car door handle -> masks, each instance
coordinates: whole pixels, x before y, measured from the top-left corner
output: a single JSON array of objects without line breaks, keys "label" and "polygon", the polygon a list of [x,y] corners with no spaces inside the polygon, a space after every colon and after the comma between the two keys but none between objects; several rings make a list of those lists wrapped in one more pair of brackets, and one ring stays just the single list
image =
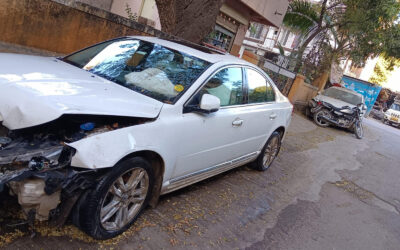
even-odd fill
[{"label": "car door handle", "polygon": [[272,114],[269,116],[271,120],[273,120],[277,118],[277,114]]},{"label": "car door handle", "polygon": [[237,119],[238,120],[234,120],[232,123],[232,124],[234,127],[238,127],[242,125],[243,124],[243,120]]}]

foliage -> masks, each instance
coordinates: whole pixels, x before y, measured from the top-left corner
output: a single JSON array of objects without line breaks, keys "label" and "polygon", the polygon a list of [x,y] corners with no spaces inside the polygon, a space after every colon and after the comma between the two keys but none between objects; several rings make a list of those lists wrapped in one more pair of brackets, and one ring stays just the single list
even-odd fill
[{"label": "foliage", "polygon": [[283,56],[285,56],[285,53],[284,48],[281,44],[281,43],[278,42],[277,45],[279,50],[279,54]]},{"label": "foliage", "polygon": [[255,34],[257,31],[257,27],[256,29],[255,23],[251,23],[249,26],[249,30],[250,34]]},{"label": "foliage", "polygon": [[356,66],[362,66],[369,57],[383,54],[387,57],[393,57],[400,58],[400,38],[400,28],[396,21],[400,12],[400,5],[397,0],[324,0],[316,4],[312,4],[302,0],[296,0],[290,3],[289,10],[284,19],[284,24],[296,31],[302,34],[304,38],[298,49],[298,62],[295,70],[298,70],[302,60],[304,52],[309,44],[313,41],[318,44],[323,46],[322,48],[312,47],[319,50],[319,61],[325,59],[327,65],[331,65],[332,62],[350,58]]},{"label": "foliage", "polygon": [[290,3],[289,10],[286,14],[284,18],[284,22],[285,26],[297,32],[305,33],[318,22],[318,14],[316,10],[316,5],[312,4],[311,2],[302,0],[303,1],[294,1]]},{"label": "foliage", "polygon": [[388,80],[394,68],[395,67],[399,67],[400,65],[400,60],[392,59],[394,58],[389,58],[389,59],[382,55],[383,56],[380,56],[374,69],[374,71],[372,75],[369,80],[370,82],[383,86]]},{"label": "foliage", "polygon": [[400,28],[396,21],[400,12],[400,3],[396,0],[347,0],[346,2],[347,8],[342,21],[342,25],[339,27],[339,31],[343,33],[348,41],[346,47],[348,54],[347,56],[358,66],[363,64],[369,57],[383,55],[388,58],[400,58],[400,53],[396,53],[392,48],[400,46],[400,40],[395,37],[392,37],[392,34],[399,34]]}]

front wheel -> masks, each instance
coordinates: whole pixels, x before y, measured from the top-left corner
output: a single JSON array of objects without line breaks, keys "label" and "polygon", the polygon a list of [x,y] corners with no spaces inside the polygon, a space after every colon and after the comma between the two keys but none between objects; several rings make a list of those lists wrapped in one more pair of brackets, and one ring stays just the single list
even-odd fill
[{"label": "front wheel", "polygon": [[150,164],[144,159],[140,157],[134,157],[120,162],[115,166],[102,178],[94,189],[89,191],[79,211],[79,227],[89,235],[96,239],[105,240],[116,236],[127,230],[134,222],[138,217],[142,210],[147,206],[151,193],[154,177],[153,171]]},{"label": "front wheel", "polygon": [[253,167],[257,170],[262,171],[266,171],[272,164],[278,154],[280,150],[281,144],[281,134],[276,131],[272,133],[272,134],[265,145],[257,159],[253,162]]},{"label": "front wheel", "polygon": [[361,122],[360,121],[356,121],[356,123],[354,125],[354,130],[355,134],[358,139],[362,139],[363,137],[364,132],[363,131],[363,127]]},{"label": "front wheel", "polygon": [[313,117],[316,124],[321,127],[328,127],[329,125],[329,123],[325,121],[322,117],[330,117],[330,112],[326,109],[322,109],[316,112],[315,112]]}]

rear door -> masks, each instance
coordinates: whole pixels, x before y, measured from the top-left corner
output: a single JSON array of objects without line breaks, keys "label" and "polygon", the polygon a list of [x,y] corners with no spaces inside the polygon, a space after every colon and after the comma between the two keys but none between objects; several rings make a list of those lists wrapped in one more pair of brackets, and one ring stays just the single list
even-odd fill
[{"label": "rear door", "polygon": [[248,124],[247,129],[250,131],[252,150],[256,151],[260,151],[272,133],[278,126],[277,122],[278,116],[282,115],[276,102],[276,93],[271,83],[257,70],[253,68],[245,68],[245,75],[247,90],[247,103],[248,113],[251,113],[246,120]]}]

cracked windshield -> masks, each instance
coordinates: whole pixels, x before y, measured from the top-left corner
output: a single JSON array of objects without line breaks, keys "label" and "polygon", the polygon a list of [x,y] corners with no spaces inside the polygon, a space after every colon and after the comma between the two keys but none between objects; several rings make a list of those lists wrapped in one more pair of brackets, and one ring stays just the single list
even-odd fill
[{"label": "cracked windshield", "polygon": [[103,43],[63,58],[64,61],[121,85],[130,89],[158,100],[165,103],[174,103],[179,97],[203,72],[210,64],[210,63],[185,53],[170,49],[157,44],[138,40],[126,39],[122,39]]}]

